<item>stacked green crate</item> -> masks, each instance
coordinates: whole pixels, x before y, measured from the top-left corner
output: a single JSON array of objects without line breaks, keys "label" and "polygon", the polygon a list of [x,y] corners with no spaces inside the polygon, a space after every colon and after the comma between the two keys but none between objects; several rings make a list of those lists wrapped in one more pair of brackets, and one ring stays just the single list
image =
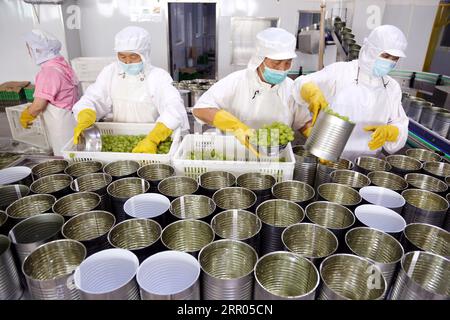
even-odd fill
[{"label": "stacked green crate", "polygon": [[[8,83],[1,84],[0,87],[0,106],[5,106],[3,107],[18,105],[24,103],[26,100],[25,93],[23,89],[20,85],[22,83],[18,82],[6,82]],[[25,81],[24,85],[28,84]],[[14,84],[19,84],[17,85]]]},{"label": "stacked green crate", "polygon": [[24,88],[25,97],[28,102],[33,102],[34,98],[34,93],[35,87],[33,85],[29,85]]}]

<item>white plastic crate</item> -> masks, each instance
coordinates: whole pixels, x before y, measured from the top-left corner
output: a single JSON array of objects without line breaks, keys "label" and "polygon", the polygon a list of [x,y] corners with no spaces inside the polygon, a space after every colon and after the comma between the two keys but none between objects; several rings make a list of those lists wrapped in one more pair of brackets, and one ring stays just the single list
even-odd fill
[{"label": "white plastic crate", "polygon": [[[295,166],[295,158],[290,144],[280,153],[279,158],[284,158],[285,162],[279,162],[277,157],[262,156],[258,159],[233,136],[215,135],[207,135],[191,134],[185,136],[179,148],[172,159],[172,163],[176,171],[176,175],[184,175],[195,179],[203,173],[216,170],[229,172],[237,176],[244,173],[251,172],[257,172],[273,175],[278,182],[292,179]],[[211,151],[213,150],[225,156],[228,160],[223,161],[215,160],[189,160],[191,151],[198,152]]]},{"label": "white plastic crate", "polygon": [[94,82],[101,71],[104,67],[113,62],[117,59],[114,57],[80,57],[71,60],[71,64],[80,82]]},{"label": "white plastic crate", "polygon": [[[168,154],[156,154],[134,153],[112,152],[95,152],[77,151],[72,139],[65,145],[62,151],[63,157],[68,160],[74,162],[93,160],[103,161],[104,164],[119,160],[133,160],[137,161],[142,165],[153,163],[158,163],[171,164],[171,158],[178,148],[180,141],[180,130],[176,129],[172,135],[173,142],[170,150]],[[154,128],[155,124],[141,123],[124,123],[98,122],[96,124],[102,134],[115,135],[146,135]]]},{"label": "white plastic crate", "polygon": [[26,143],[43,149],[50,149],[50,144],[47,133],[45,127],[42,115],[39,115],[33,122],[30,128],[28,129],[23,128],[20,123],[20,116],[22,112],[29,104],[24,104],[5,108],[5,109],[13,139],[17,141]]}]

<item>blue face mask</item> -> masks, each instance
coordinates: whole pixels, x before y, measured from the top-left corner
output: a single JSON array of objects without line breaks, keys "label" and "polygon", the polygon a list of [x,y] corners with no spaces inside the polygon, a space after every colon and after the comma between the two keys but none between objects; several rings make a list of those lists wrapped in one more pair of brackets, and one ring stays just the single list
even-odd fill
[{"label": "blue face mask", "polygon": [[285,71],[277,70],[269,68],[264,64],[265,68],[264,69],[263,76],[265,80],[266,81],[271,84],[275,85],[279,84],[284,81],[288,74],[288,71]]},{"label": "blue face mask", "polygon": [[134,63],[126,64],[121,61],[119,61],[119,64],[124,72],[129,75],[138,75],[143,69],[144,64],[143,63],[142,61],[138,63]]},{"label": "blue face mask", "polygon": [[397,63],[393,61],[388,59],[381,58],[377,58],[374,65],[373,70],[372,72],[375,77],[381,77],[386,76],[389,72],[395,68],[396,64]]}]

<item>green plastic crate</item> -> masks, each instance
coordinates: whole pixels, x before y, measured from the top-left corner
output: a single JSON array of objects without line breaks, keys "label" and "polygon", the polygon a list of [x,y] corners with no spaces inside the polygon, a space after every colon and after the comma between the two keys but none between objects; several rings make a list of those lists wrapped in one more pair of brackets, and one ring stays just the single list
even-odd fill
[{"label": "green plastic crate", "polygon": [[34,94],[35,88],[33,85],[30,85],[24,88],[25,97],[28,102],[33,102],[34,98]]},{"label": "green plastic crate", "polygon": [[6,101],[17,100],[24,100],[25,98],[25,94],[23,89],[19,91],[21,92],[5,91],[0,91],[0,100]]}]

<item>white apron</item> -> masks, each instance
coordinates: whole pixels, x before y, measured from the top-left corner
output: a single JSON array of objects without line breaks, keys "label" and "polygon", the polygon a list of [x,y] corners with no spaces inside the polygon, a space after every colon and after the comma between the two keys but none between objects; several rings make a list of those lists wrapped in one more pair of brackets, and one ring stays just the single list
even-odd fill
[{"label": "white apron", "polygon": [[369,149],[368,144],[371,139],[372,132],[365,131],[363,128],[369,125],[384,125],[388,123],[389,112],[388,111],[390,105],[388,95],[389,94],[378,91],[385,91],[385,87],[372,87],[361,84],[354,83],[345,88],[337,94],[331,106],[333,110],[341,115],[349,117],[351,121],[356,124],[354,129],[346,145],[341,157],[353,161],[360,156],[377,156],[381,153],[381,148],[374,150]]},{"label": "white apron", "polygon": [[44,121],[46,133],[50,143],[52,149],[55,156],[60,156],[62,155],[61,151],[64,146],[73,136],[74,129],[76,125],[76,122],[72,113],[70,110],[64,109],[59,108],[49,103],[47,104],[46,110],[42,113]]},{"label": "white apron", "polygon": [[113,122],[134,123],[153,123],[157,120],[159,113],[156,107],[153,103],[152,98],[147,87],[147,83],[145,80],[141,81],[141,75],[133,76],[127,75],[124,77],[121,75],[113,78],[112,83],[111,92],[113,116]]}]

